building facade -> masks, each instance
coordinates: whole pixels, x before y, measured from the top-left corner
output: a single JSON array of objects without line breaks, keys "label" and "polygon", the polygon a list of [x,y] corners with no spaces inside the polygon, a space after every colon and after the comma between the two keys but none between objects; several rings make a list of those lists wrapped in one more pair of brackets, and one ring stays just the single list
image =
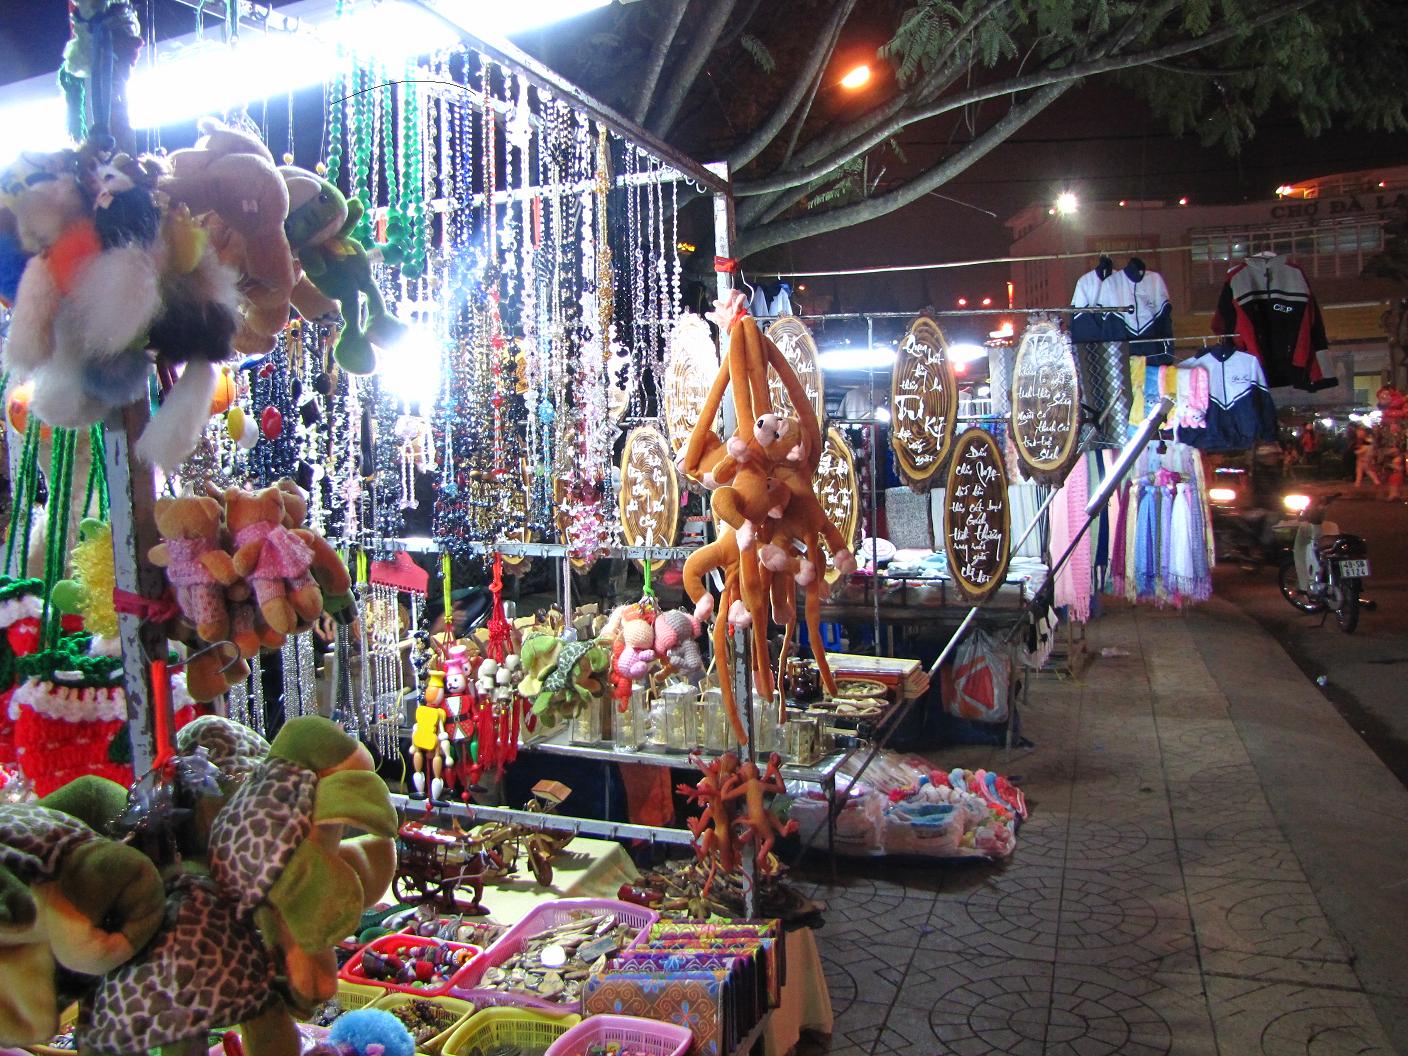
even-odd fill
[{"label": "building facade", "polygon": [[1013,263],[1014,305],[1068,304],[1079,276],[1092,269],[1103,252],[1120,268],[1134,255],[1163,275],[1169,288],[1179,348],[1195,350],[1210,340],[1212,315],[1229,266],[1262,251],[1288,255],[1305,270],[1323,313],[1339,386],[1313,394],[1289,391],[1277,394],[1280,406],[1371,405],[1390,362],[1383,314],[1408,290],[1388,280],[1363,277],[1364,264],[1383,247],[1385,224],[1398,212],[1408,212],[1408,166],[1331,176],[1280,187],[1269,200],[1231,205],[1202,205],[1188,200],[1081,202],[1065,213],[1046,203],[1030,206],[1006,222],[1012,234],[1011,256],[1044,258]]}]

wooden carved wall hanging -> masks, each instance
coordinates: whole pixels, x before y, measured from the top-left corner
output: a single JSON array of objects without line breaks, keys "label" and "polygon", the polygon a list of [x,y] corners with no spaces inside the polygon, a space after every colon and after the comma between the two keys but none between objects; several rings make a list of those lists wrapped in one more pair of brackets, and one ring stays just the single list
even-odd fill
[{"label": "wooden carved wall hanging", "polygon": [[704,319],[692,313],[682,313],[675,322],[670,335],[664,377],[663,408],[665,427],[673,457],[678,457],[683,451],[708,398],[710,387],[719,369],[719,359],[713,338]]},{"label": "wooden carved wall hanging", "polygon": [[[860,518],[861,497],[854,455],[844,436],[834,425],[826,430],[825,443],[814,479],[816,495],[828,519],[838,530],[849,546],[854,547]],[[840,573],[833,567],[828,567],[825,577],[828,582],[835,582]],[[829,544],[823,539],[822,547],[831,558]]]},{"label": "wooden carved wall hanging", "polygon": [[931,489],[952,448],[957,412],[957,386],[947,352],[947,341],[935,321],[922,315],[914,323],[900,344],[891,382],[891,443],[901,475],[912,489],[922,494]]},{"label": "wooden carved wall hanging", "polygon": [[[766,334],[793,368],[798,380],[813,404],[818,422],[825,422],[824,381],[817,363],[817,347],[812,333],[800,319],[792,316],[781,316],[767,329]],[[775,369],[769,368],[768,373],[769,394],[773,409],[778,415],[795,418],[796,412],[779,375]]]},{"label": "wooden carved wall hanging", "polygon": [[[628,435],[622,456],[619,501],[620,523],[624,542],[634,546],[673,546],[677,538],[680,508],[679,486],[670,445],[662,433],[653,426],[639,426]],[[662,572],[669,562],[654,559],[651,572]]]},{"label": "wooden carved wall hanging", "polygon": [[1068,335],[1052,320],[1031,321],[1023,335],[1017,351],[1011,379],[1011,417],[1012,437],[1023,476],[1042,484],[1060,486],[1079,455],[1079,442],[1081,407],[1081,382],[1074,348]]},{"label": "wooden carved wall hanging", "polygon": [[1008,483],[1001,450],[991,434],[981,428],[970,428],[958,437],[948,468],[944,501],[944,538],[949,574],[962,594],[972,602],[981,601],[995,591],[1005,579],[1010,555],[1010,512],[1008,502]]}]

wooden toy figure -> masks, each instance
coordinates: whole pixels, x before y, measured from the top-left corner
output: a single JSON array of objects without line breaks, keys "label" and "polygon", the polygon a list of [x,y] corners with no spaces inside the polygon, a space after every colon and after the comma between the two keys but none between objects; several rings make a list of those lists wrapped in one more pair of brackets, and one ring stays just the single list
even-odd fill
[{"label": "wooden toy figure", "polygon": [[413,791],[412,798],[422,799],[426,797],[426,771],[428,763],[431,772],[430,797],[431,801],[440,801],[443,794],[445,766],[453,763],[443,707],[446,693],[445,671],[430,671],[423,699],[417,706],[412,734]]}]

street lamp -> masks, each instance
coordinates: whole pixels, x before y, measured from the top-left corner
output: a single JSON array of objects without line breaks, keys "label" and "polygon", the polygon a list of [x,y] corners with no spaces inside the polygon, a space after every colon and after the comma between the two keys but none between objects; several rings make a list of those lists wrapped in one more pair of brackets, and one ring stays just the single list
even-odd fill
[{"label": "street lamp", "polygon": [[1068,216],[1078,212],[1079,202],[1077,197],[1072,191],[1064,191],[1059,194],[1055,201],[1055,209],[1059,215]]},{"label": "street lamp", "polygon": [[860,64],[849,71],[838,82],[840,86],[848,90],[858,90],[867,84],[871,78],[871,70],[868,64]]}]

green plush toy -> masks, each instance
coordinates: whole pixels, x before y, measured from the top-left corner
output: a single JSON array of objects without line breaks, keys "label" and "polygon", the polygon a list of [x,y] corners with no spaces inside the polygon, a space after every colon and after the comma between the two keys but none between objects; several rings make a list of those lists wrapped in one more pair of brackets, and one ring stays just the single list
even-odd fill
[{"label": "green plush toy", "polygon": [[[208,858],[211,875],[223,891],[236,900],[241,914],[253,916],[267,945],[281,950],[288,987],[297,1004],[312,1004],[332,997],[336,987],[336,965],[331,946],[356,930],[361,913],[384,893],[394,874],[397,821],[385,784],[376,776],[368,750],[329,719],[307,715],[287,722],[271,744],[268,758],[245,779],[213,821]],[[347,825],[363,830],[366,836],[343,840]]]},{"label": "green plush toy", "polygon": [[163,883],[156,866],[137,849],[105,838],[67,809],[96,821],[114,818],[113,808],[126,803],[126,790],[101,778],[55,792],[53,800],[0,806],[0,1044],[16,1047],[46,1042],[57,1032],[61,1010],[97,982],[97,977],[127,962],[158,933],[165,911]]},{"label": "green plush toy", "polygon": [[[299,1039],[293,1016],[332,996],[337,986],[333,944],[357,930],[363,910],[384,894],[394,873],[396,816],[367,750],[328,719],[309,715],[287,721],[257,765],[248,765],[257,741],[226,720],[203,720],[186,744],[207,747],[228,797],[210,825],[207,856],[209,875],[181,875],[168,885],[165,922],[155,940],[137,957],[108,974],[82,1006],[77,1033],[81,1053],[120,1054],[186,1044],[213,1028],[239,1024],[248,1056],[299,1056]],[[365,831],[365,836],[343,839],[347,825]]]},{"label": "green plush toy", "polygon": [[[334,184],[305,169],[285,165],[280,170],[289,189],[290,207],[284,230],[307,278],[322,293],[338,302],[345,325],[334,349],[334,358],[345,370],[363,376],[376,371],[376,347],[386,349],[405,333],[405,326],[389,314],[371,273],[367,251],[352,234],[365,210],[358,198],[347,199]],[[362,323],[363,298],[366,306],[365,327]]]},{"label": "green plush toy", "polygon": [[572,641],[561,643],[556,653],[556,665],[541,677],[540,688],[533,700],[532,710],[543,721],[551,725],[569,717],[580,707],[601,696],[605,691],[604,677],[610,666],[610,652],[595,641]]}]

